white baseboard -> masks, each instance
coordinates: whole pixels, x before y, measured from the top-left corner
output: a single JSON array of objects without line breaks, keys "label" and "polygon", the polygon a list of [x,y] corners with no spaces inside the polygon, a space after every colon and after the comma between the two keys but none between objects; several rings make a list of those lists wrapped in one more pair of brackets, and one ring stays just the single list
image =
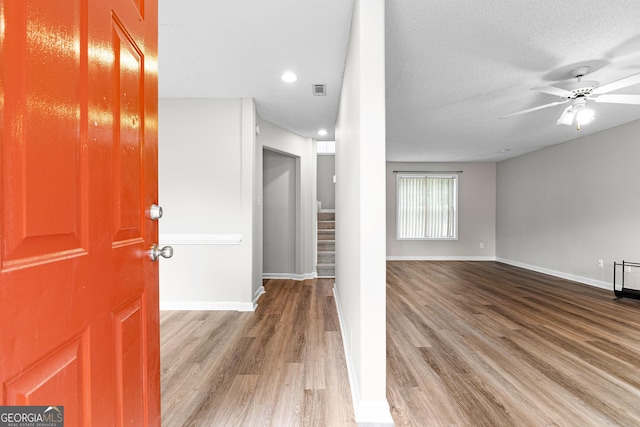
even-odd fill
[{"label": "white baseboard", "polygon": [[160,311],[167,311],[173,310],[180,311],[255,311],[255,303],[231,302],[199,301],[160,301]]},{"label": "white baseboard", "polygon": [[261,295],[266,293],[264,286],[260,286],[256,291],[254,294],[253,302],[254,308],[254,310],[257,306],[257,302]]},{"label": "white baseboard", "polygon": [[311,273],[300,274],[286,273],[263,273],[263,279],[275,279],[292,280],[301,281],[313,279],[318,277],[316,272]]},{"label": "white baseboard", "polygon": [[234,302],[197,301],[160,301],[160,311],[166,311],[174,310],[179,311],[254,311],[257,306],[257,302],[261,295],[266,294],[264,286],[260,286],[254,294],[252,303]]},{"label": "white baseboard", "polygon": [[357,409],[355,409],[355,419],[358,425],[373,425],[379,427],[389,426],[393,427],[395,425],[391,413],[387,399],[383,401],[360,401]]},{"label": "white baseboard", "polygon": [[356,423],[371,423],[389,425],[394,425],[393,419],[391,415],[390,408],[387,400],[379,401],[361,401],[359,388],[357,383],[354,379],[354,373],[353,362],[351,352],[346,340],[347,332],[337,290],[334,282],[333,293],[342,337],[349,382],[350,386],[355,418]]},{"label": "white baseboard", "polygon": [[496,261],[496,256],[387,256],[387,261]]},{"label": "white baseboard", "polygon": [[580,283],[604,289],[611,290],[613,289],[612,284],[602,281],[588,278],[567,273],[536,266],[516,261],[500,258],[496,258],[496,261],[506,264],[545,274]]}]

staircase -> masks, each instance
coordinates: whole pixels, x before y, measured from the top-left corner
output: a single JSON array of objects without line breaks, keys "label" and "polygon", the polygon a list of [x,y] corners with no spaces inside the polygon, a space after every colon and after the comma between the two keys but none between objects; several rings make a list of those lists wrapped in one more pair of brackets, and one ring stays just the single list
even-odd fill
[{"label": "staircase", "polygon": [[324,212],[318,212],[317,268],[318,277],[335,277],[335,212]]}]

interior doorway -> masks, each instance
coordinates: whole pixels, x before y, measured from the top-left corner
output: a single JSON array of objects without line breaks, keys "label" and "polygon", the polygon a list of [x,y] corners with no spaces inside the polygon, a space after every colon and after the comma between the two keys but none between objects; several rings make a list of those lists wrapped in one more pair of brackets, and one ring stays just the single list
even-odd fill
[{"label": "interior doorway", "polygon": [[264,149],[263,156],[263,271],[265,277],[293,277],[297,271],[297,242],[296,235],[299,219],[299,198],[297,197],[299,184],[298,173],[298,158],[271,150]]}]

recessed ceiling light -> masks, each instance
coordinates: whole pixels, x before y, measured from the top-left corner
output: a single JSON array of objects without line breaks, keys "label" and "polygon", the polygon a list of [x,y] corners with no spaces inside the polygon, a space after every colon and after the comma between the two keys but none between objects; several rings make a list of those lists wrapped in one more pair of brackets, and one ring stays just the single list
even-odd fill
[{"label": "recessed ceiling light", "polygon": [[292,72],[284,72],[286,73],[282,74],[281,78],[284,82],[291,83],[297,81],[297,76]]},{"label": "recessed ceiling light", "polygon": [[498,149],[497,153],[505,153],[510,151],[510,149],[508,148],[504,148],[499,150]]},{"label": "recessed ceiling light", "polygon": [[327,130],[323,129],[319,129],[321,130],[318,130],[318,135],[322,136],[326,136],[328,134]]}]

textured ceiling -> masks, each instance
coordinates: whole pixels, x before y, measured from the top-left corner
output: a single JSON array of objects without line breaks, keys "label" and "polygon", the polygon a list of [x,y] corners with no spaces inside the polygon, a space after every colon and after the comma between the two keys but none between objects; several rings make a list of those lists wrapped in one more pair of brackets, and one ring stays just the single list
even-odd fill
[{"label": "textured ceiling", "polygon": [[[640,118],[640,105],[590,104],[596,113],[596,120],[578,132],[573,126],[556,126],[555,123],[565,106],[559,106],[501,120],[503,115],[559,100],[556,96],[533,92],[529,88],[567,82],[570,70],[580,65],[590,65],[592,74],[587,77],[603,84],[640,71],[640,2],[588,0],[577,2],[549,0],[507,2],[467,0],[447,1],[429,0],[388,0],[387,5],[387,160],[462,161],[487,161],[504,159],[572,139]],[[639,93],[640,86],[620,91],[624,93]],[[512,149],[508,153],[497,154],[502,147]]]},{"label": "textured ceiling", "polygon": [[[633,0],[563,2],[555,0],[502,1],[476,0],[386,0],[387,159],[391,161],[498,161],[639,119],[640,106],[592,103],[588,106],[597,112],[595,121],[578,131],[574,127],[554,125],[565,105],[500,120],[503,115],[559,100],[556,96],[530,91],[532,87],[570,83],[569,70],[585,64],[592,68],[588,78],[603,84],[640,72],[640,2]],[[353,0],[272,0],[268,2],[249,0],[160,0],[160,96],[195,98],[255,97],[260,117],[304,136],[315,137],[318,128],[327,127],[330,133],[325,139],[332,139],[350,27]],[[278,77],[286,69],[292,69],[300,76],[297,82],[287,87]],[[327,97],[311,97],[312,83],[327,83]],[[640,94],[640,84],[615,92]],[[497,153],[505,147],[511,151]]]}]

